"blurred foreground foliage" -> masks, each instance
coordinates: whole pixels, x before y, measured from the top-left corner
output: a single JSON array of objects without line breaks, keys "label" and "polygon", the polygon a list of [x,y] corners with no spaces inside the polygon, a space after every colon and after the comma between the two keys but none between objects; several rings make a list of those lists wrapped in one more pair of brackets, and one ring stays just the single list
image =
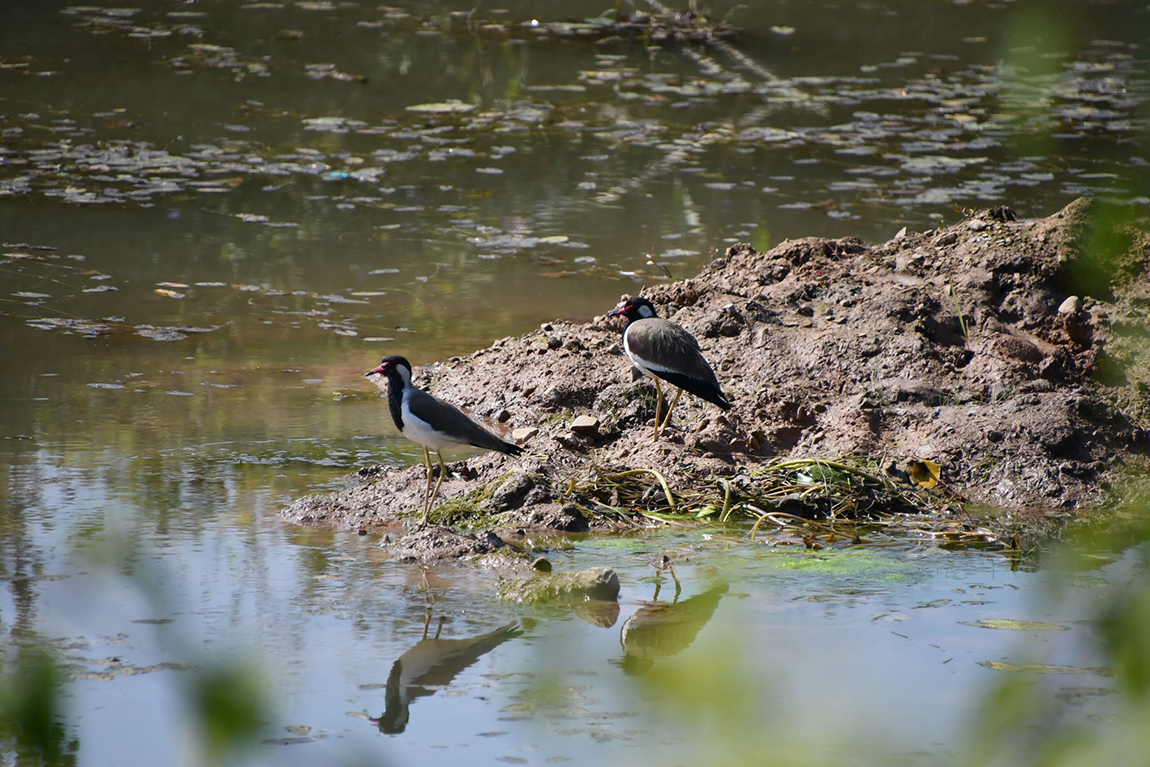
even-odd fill
[{"label": "blurred foreground foliage", "polygon": [[0,701],[0,763],[5,752],[12,754],[19,765],[75,765],[79,742],[70,738],[61,713],[62,672],[53,658],[41,648],[31,648],[18,653],[11,661],[12,668],[5,668],[0,657]]},{"label": "blurred foreground foliage", "polygon": [[[67,672],[56,656],[40,647],[29,647],[18,652],[0,667],[0,765],[12,763],[20,766],[69,767],[78,763],[79,741],[68,724],[66,678]],[[259,742],[268,713],[262,677],[252,666],[230,661],[206,670],[193,670],[184,688],[184,699],[192,714],[190,721],[193,728],[189,763],[212,765],[242,763],[245,751]]]}]

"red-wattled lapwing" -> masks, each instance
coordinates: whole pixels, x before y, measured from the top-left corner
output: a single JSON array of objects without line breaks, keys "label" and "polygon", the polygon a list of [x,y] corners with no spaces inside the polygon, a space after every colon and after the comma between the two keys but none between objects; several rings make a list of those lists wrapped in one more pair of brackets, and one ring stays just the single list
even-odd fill
[{"label": "red-wattled lapwing", "polygon": [[[624,350],[632,363],[641,373],[654,379],[656,391],[656,408],[654,441],[658,441],[661,432],[670,421],[671,413],[683,391],[687,391],[726,410],[731,408],[712,369],[703,356],[695,338],[678,324],[658,317],[652,302],[642,297],[627,298],[606,316],[625,316],[628,322],[623,335]],[[660,378],[675,385],[678,390],[668,409],[664,420],[660,423],[660,411],[662,396],[659,384]]]},{"label": "red-wattled lapwing", "polygon": [[[441,453],[442,448],[455,444],[467,445],[517,456],[523,452],[522,448],[502,440],[473,421],[458,409],[413,386],[411,382],[412,367],[404,357],[395,355],[384,357],[379,365],[364,376],[385,375],[388,381],[388,402],[391,415],[396,426],[403,435],[424,448],[427,473],[422,520],[425,524],[446,472]],[[441,471],[433,492],[431,488],[432,468],[429,451],[436,452]]]}]

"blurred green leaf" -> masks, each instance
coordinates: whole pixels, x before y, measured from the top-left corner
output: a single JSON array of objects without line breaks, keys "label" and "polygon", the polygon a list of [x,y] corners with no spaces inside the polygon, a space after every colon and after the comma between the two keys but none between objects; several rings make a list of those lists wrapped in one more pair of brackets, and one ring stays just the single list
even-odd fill
[{"label": "blurred green leaf", "polygon": [[252,668],[238,665],[219,666],[196,676],[190,697],[200,723],[208,756],[215,762],[221,762],[230,754],[256,742],[267,716],[260,676]]},{"label": "blurred green leaf", "polygon": [[60,712],[62,676],[58,665],[50,655],[41,649],[32,649],[17,655],[14,670],[0,677],[0,755],[6,741],[15,741],[16,765],[73,765],[79,744],[76,740],[69,741]]}]

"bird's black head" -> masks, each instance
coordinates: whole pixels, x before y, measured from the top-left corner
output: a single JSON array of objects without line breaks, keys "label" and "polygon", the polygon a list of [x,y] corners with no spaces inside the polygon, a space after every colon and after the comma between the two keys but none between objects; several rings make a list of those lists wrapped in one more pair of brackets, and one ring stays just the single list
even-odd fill
[{"label": "bird's black head", "polygon": [[615,309],[609,312],[607,316],[624,316],[630,321],[634,321],[639,319],[656,317],[657,315],[654,305],[648,300],[640,296],[625,298]]},{"label": "bird's black head", "polygon": [[404,357],[396,355],[391,355],[383,358],[380,365],[366,373],[365,377],[380,374],[386,376],[390,379],[397,376],[410,382],[412,366]]}]

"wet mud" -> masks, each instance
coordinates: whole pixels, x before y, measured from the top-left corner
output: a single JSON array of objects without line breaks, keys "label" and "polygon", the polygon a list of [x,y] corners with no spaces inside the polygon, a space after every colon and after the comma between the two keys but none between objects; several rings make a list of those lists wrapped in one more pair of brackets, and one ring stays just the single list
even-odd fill
[{"label": "wet mud", "polygon": [[[1148,238],[1084,198],[1045,218],[1019,221],[1008,208],[979,211],[943,229],[901,233],[877,246],[854,238],[789,240],[762,254],[747,244],[735,244],[691,279],[642,290],[663,315],[695,335],[734,407],[726,413],[689,395],[682,398],[662,439],[653,444],[654,392],[649,381],[635,380],[621,344],[622,318],[597,317],[586,323],[553,321],[522,337],[500,339],[484,350],[417,369],[414,382],[525,447],[521,460],[490,453],[451,463],[432,522],[497,531],[507,540],[530,529],[578,531],[611,524],[638,505],[585,492],[588,476],[652,470],[652,504],[664,493],[690,492],[691,483],[734,481],[781,457],[830,459],[879,467],[888,479],[913,484],[908,467],[937,463],[940,481],[925,497],[948,504],[924,503],[921,512],[970,515],[983,506],[1006,511],[1002,519],[1029,514],[1073,515],[1100,506],[1128,466],[1141,462],[1148,444],[1146,395],[1150,372],[1145,333],[1150,283],[1147,274]],[[424,466],[363,468],[358,485],[340,493],[300,498],[282,513],[299,524],[380,531],[417,520],[426,480]],[[787,513],[819,518],[818,508],[802,514],[802,499],[789,496]]]}]

